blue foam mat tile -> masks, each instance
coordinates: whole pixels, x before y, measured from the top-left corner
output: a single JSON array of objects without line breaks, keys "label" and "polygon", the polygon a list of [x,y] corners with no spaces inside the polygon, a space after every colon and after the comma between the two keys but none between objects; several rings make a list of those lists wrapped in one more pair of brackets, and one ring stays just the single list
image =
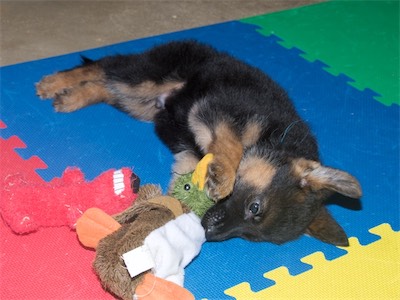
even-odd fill
[{"label": "blue foam mat tile", "polygon": [[[324,71],[325,64],[317,61],[310,63],[298,56],[300,52],[295,49],[287,50],[276,44],[276,39],[264,39],[253,36],[251,51],[244,55],[237,50],[236,55],[254,64],[269,74],[288,90],[300,113],[311,125],[320,142],[322,159],[327,165],[349,171],[359,179],[363,187],[364,195],[360,202],[352,199],[344,199],[340,201],[343,206],[329,205],[330,210],[349,235],[358,237],[362,244],[369,244],[379,238],[368,233],[368,229],[385,222],[390,223],[396,231],[399,226],[399,215],[398,206],[399,192],[397,187],[399,180],[399,107],[386,107],[373,99],[376,93],[370,90],[359,91],[348,85],[349,78],[344,75],[335,77]],[[305,271],[296,261],[309,253],[322,249],[329,260],[336,257],[332,246],[323,247],[319,242],[312,242],[303,238],[293,243],[289,249],[277,246],[255,245],[241,241],[230,241],[235,257],[231,262],[241,271],[241,275],[235,276],[235,272],[223,272],[217,269],[219,279],[229,277],[226,281],[242,280],[250,282],[253,290],[258,290],[266,286],[265,279],[256,274],[275,268],[277,264],[288,266],[292,274]],[[213,263],[201,255],[188,270],[208,264],[215,266],[228,257],[230,252],[218,244],[212,244],[207,253],[212,253]],[[257,253],[259,261],[253,264],[243,258],[248,253]],[[207,293],[208,299],[218,299],[224,297],[219,290]],[[214,279],[202,278],[204,286],[213,286]],[[277,258],[267,256],[277,251],[283,257]]]},{"label": "blue foam mat tile", "polygon": [[[301,115],[309,122],[319,141],[323,162],[330,166],[344,169],[358,177],[363,187],[364,195],[360,202],[348,199],[340,199],[342,205],[332,204],[328,208],[350,236],[357,236],[364,245],[376,240],[376,236],[368,233],[368,229],[384,222],[390,223],[394,230],[399,230],[398,200],[399,196],[399,106],[386,107],[373,99],[375,93],[368,90],[361,92],[348,85],[346,76],[332,76],[323,70],[324,65],[319,62],[310,63],[302,58],[298,49],[287,49],[279,45],[275,36],[265,37],[257,33],[255,26],[234,21],[110,46],[82,52],[87,57],[95,59],[105,55],[130,53],[144,50],[154,45],[171,40],[192,38],[210,44],[262,69],[287,89]],[[166,190],[172,159],[170,153],[155,137],[152,124],[138,122],[108,106],[98,105],[70,114],[54,114],[50,102],[37,100],[33,83],[39,81],[42,76],[59,70],[74,67],[80,60],[79,52],[67,55],[2,68],[2,87],[0,117],[9,127],[6,134],[16,134],[28,145],[27,149],[20,149],[21,155],[27,157],[38,155],[50,167],[39,172],[46,181],[60,175],[67,166],[75,165],[81,168],[88,178],[94,178],[104,170],[131,165],[144,183],[160,183]],[[317,251],[323,251],[329,260],[342,255],[344,251],[308,237],[303,237],[299,240],[280,246],[264,243],[253,243],[238,239],[217,243],[206,243],[200,254],[186,270],[186,287],[195,294],[196,298],[221,299],[229,298],[222,291],[244,281],[248,281],[255,292],[274,283],[261,276],[266,272],[282,265],[287,266],[293,275],[306,271],[310,266],[298,262],[300,258]]]}]

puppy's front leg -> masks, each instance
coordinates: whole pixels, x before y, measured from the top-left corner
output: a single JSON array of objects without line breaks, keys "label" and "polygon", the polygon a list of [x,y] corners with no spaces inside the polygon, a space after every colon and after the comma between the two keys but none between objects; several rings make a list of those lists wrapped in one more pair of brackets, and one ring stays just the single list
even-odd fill
[{"label": "puppy's front leg", "polygon": [[203,154],[210,153],[214,155],[213,159],[208,166],[208,170],[205,182],[205,188],[209,197],[217,201],[226,197],[232,192],[235,181],[237,170],[243,154],[243,145],[238,135],[235,131],[232,124],[209,113],[208,106],[203,103],[199,103],[193,107],[189,115],[189,126],[194,135],[196,143],[202,150]]},{"label": "puppy's front leg", "polygon": [[222,122],[217,125],[214,131],[213,138],[208,148],[208,153],[213,153],[214,157],[213,161],[209,164],[206,182],[206,190],[209,196],[216,201],[225,198],[232,192],[235,181],[237,170],[243,154],[243,146],[235,131],[226,123]]}]

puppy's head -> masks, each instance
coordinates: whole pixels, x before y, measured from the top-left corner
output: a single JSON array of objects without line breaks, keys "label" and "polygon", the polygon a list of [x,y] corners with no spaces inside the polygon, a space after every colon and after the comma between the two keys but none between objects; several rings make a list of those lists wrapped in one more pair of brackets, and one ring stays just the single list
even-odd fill
[{"label": "puppy's head", "polygon": [[233,192],[228,198],[221,201],[207,211],[201,222],[206,231],[206,238],[210,241],[219,241],[228,239],[232,237],[240,237],[254,241],[267,241],[279,244],[298,238],[302,233],[307,233],[325,242],[343,246],[348,245],[348,240],[344,231],[331,216],[322,203],[333,193],[339,193],[352,198],[361,198],[361,189],[357,180],[348,173],[335,169],[326,167],[317,162],[304,159],[291,159],[261,155],[247,155],[243,159],[239,167]]}]

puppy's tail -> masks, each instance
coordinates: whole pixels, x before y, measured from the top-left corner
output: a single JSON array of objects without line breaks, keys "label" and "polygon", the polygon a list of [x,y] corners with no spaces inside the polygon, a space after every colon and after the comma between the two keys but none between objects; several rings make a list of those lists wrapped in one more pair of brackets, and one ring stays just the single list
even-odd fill
[{"label": "puppy's tail", "polygon": [[93,63],[95,61],[85,56],[81,55],[80,54],[82,64],[84,65],[88,65]]}]

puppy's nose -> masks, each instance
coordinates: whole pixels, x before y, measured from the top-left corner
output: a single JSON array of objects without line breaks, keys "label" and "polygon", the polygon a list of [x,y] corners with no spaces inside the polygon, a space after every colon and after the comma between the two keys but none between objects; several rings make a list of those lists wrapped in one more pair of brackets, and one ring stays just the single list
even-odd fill
[{"label": "puppy's nose", "polygon": [[206,228],[205,229],[205,236],[207,241],[216,241],[215,234],[216,230],[215,232],[215,226],[211,226]]},{"label": "puppy's nose", "polygon": [[223,223],[221,223],[222,219],[218,218],[217,215],[213,214],[207,214],[203,219],[201,223],[205,231],[205,236],[207,241],[218,241],[219,239],[220,232],[223,225]]}]

